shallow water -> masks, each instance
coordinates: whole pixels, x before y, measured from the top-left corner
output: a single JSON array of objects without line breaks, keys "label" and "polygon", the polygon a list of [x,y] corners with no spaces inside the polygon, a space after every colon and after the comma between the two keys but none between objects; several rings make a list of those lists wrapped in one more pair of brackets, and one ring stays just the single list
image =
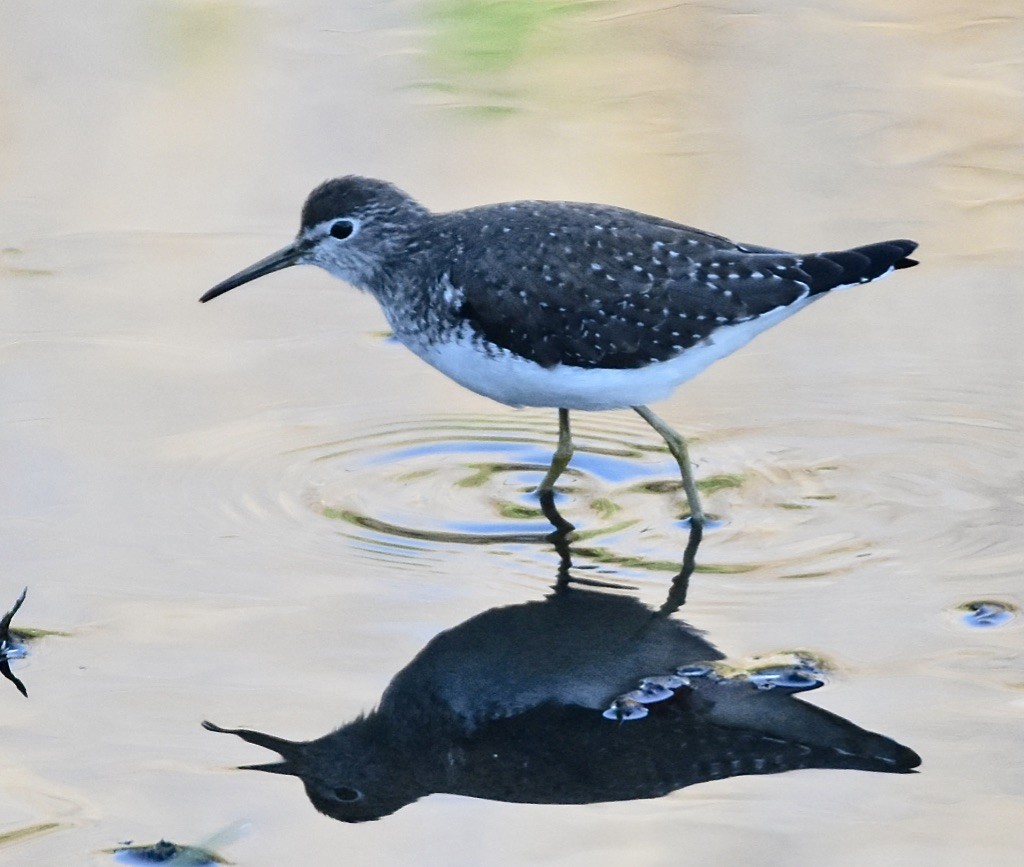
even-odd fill
[{"label": "shallow water", "polygon": [[[1024,841],[1020,764],[1024,401],[1019,241],[1024,227],[1024,96],[1019,55],[1024,19],[1015,4],[827,2],[811,8],[764,3],[189,2],[7,5],[0,30],[0,615],[29,587],[12,626],[50,630],[10,663],[29,695],[0,680],[4,754],[0,784],[0,863],[109,863],[119,842],[208,845],[238,864],[653,864],[687,857],[723,864],[1017,864]],[[923,761],[916,775],[817,769],[696,783],[659,799],[584,805],[527,805],[435,793],[372,824],[344,825],[316,814],[297,779],[234,769],[274,755],[199,727],[203,719],[296,740],[318,738],[374,707],[390,680],[436,636],[488,611],[548,597],[561,563],[531,494],[555,443],[554,412],[507,409],[465,392],[386,339],[375,302],[309,268],[278,273],[204,307],[194,302],[209,286],[288,240],[306,191],[325,177],[351,172],[390,178],[436,209],[525,197],[612,201],[754,242],[801,250],[906,236],[919,240],[922,266],[816,304],[682,388],[656,410],[687,434],[714,524],[705,537],[681,616],[733,662],[799,650],[825,666],[827,685],[800,698],[913,749]],[[574,575],[624,585],[649,609],[663,603],[687,540],[672,462],[640,419],[627,412],[574,415],[579,450],[558,507],[581,531],[572,548]],[[970,616],[980,602],[1000,604],[1010,616]]]}]

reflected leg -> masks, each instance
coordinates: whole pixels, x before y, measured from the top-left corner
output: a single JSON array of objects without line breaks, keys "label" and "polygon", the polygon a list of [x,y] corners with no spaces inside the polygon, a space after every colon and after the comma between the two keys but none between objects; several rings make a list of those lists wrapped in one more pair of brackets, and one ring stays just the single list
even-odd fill
[{"label": "reflected leg", "polygon": [[696,564],[696,554],[702,538],[702,529],[701,525],[691,521],[690,532],[680,571],[673,579],[668,595],[659,612],[664,615],[669,615],[676,612],[686,601],[690,577],[694,572]]},{"label": "reflected leg", "polygon": [[539,493],[539,499],[542,512],[556,530],[547,538],[556,544],[556,550],[559,544],[568,540],[568,534],[575,529],[574,525],[565,519],[560,513],[554,503],[554,491],[550,489]]},{"label": "reflected leg", "polygon": [[671,453],[675,457],[681,473],[682,482],[689,506],[691,524],[702,528],[705,522],[705,518],[693,474],[685,439],[646,406],[634,406],[634,410],[658,432],[666,442]]}]

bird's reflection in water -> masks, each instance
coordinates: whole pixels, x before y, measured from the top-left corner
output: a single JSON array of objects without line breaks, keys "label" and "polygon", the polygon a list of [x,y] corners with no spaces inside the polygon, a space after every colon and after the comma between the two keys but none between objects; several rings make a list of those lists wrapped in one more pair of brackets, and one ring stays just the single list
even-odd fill
[{"label": "bird's reflection in water", "polygon": [[314,741],[295,742],[253,731],[203,724],[210,730],[234,734],[279,753],[283,760],[248,768],[301,777],[313,806],[333,818],[351,823],[384,817],[428,794],[447,793],[508,802],[574,804],[658,797],[692,784],[738,775],[774,773],[808,767],[907,773],[921,762],[913,750],[794,697],[793,692],[821,684],[798,670],[773,680],[719,676],[712,663],[724,657],[698,630],[673,616],[684,600],[699,538],[695,532],[666,603],[656,611],[629,594],[582,587],[571,576],[566,532],[553,535],[562,560],[554,591],[542,600],[488,610],[436,636],[391,682],[375,710]]}]

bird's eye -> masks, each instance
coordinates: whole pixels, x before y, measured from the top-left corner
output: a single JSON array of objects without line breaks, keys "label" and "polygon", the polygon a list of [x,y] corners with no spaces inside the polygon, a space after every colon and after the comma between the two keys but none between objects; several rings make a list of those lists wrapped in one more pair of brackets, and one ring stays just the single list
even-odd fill
[{"label": "bird's eye", "polygon": [[333,223],[329,231],[334,238],[341,239],[345,239],[351,236],[354,230],[354,224],[348,220],[339,220]]},{"label": "bird's eye", "polygon": [[331,790],[331,794],[339,801],[348,802],[356,801],[362,798],[362,793],[357,790],[345,787],[338,787]]}]

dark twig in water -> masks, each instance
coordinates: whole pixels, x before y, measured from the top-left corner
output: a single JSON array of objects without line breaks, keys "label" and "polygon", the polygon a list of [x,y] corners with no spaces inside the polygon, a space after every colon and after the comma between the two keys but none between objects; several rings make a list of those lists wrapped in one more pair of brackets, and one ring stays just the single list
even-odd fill
[{"label": "dark twig in water", "polygon": [[12,607],[0,620],[0,674],[12,682],[22,695],[27,697],[27,689],[19,678],[11,671],[9,661],[10,655],[9,650],[14,643],[10,635],[10,625],[13,618],[25,600],[28,588],[25,588]]}]

